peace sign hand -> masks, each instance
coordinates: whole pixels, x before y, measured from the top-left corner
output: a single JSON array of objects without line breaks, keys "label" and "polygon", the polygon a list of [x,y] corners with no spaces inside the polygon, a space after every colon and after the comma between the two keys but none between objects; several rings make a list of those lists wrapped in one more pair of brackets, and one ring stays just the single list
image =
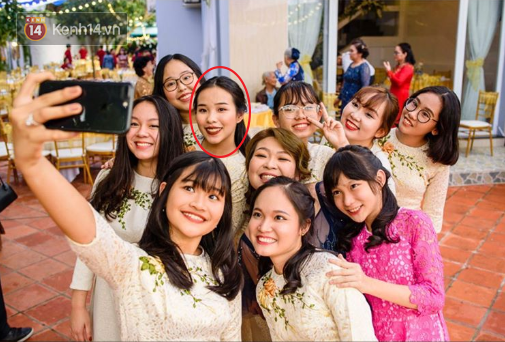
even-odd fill
[{"label": "peace sign hand", "polygon": [[370,283],[372,279],[365,275],[361,268],[359,264],[346,261],[340,253],[337,259],[330,259],[329,262],[336,265],[342,268],[325,273],[327,277],[332,278],[329,282],[330,284],[335,285],[340,288],[344,288],[349,287],[355,288],[362,293],[369,293]]},{"label": "peace sign hand", "polygon": [[315,125],[322,130],[325,137],[336,149],[349,145],[349,141],[346,137],[344,129],[341,123],[334,119],[329,116],[323,103],[321,101],[320,106],[322,113],[322,117],[325,123],[321,123],[313,118],[307,117],[307,120],[311,123]]}]

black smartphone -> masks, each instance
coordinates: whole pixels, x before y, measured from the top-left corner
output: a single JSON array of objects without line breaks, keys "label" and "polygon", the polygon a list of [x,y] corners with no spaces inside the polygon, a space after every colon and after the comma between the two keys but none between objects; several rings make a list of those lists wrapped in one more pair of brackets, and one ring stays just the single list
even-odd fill
[{"label": "black smartphone", "polygon": [[41,84],[39,90],[39,96],[48,93],[68,87],[77,85],[82,88],[82,92],[81,96],[66,103],[80,103],[83,108],[82,113],[64,118],[47,121],[44,125],[50,129],[57,129],[69,131],[121,134],[126,133],[130,127],[134,93],[134,89],[132,83],[120,82],[110,82],[70,80],[66,81],[46,81]]}]

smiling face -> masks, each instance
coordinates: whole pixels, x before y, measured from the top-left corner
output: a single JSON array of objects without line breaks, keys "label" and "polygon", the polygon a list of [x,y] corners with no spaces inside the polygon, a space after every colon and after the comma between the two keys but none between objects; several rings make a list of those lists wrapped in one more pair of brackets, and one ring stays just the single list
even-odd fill
[{"label": "smiling face", "polygon": [[159,118],[155,106],[149,102],[145,101],[138,104],[133,110],[130,129],[126,135],[126,139],[129,150],[132,152],[139,161],[148,162],[153,162],[157,160],[159,149]]},{"label": "smiling face", "polygon": [[260,255],[266,257],[270,257],[275,266],[277,272],[281,272],[285,263],[302,247],[302,235],[306,233],[309,228],[309,224],[301,225],[299,216],[292,204],[285,193],[280,186],[274,186],[263,190],[256,199],[250,221],[247,229],[256,252]]},{"label": "smiling face", "polygon": [[236,148],[234,140],[234,136],[237,123],[243,120],[243,113],[238,113],[231,94],[227,91],[219,87],[216,86],[202,90],[197,99],[196,116],[196,120],[200,131],[203,135],[205,139],[204,143],[212,149],[229,150],[227,153],[231,152]]},{"label": "smiling face", "polygon": [[[426,135],[431,132],[434,135],[438,134],[436,127],[437,123],[434,120],[438,121],[442,110],[442,102],[438,95],[431,93],[422,93],[413,100],[417,108],[411,112],[406,109],[408,108],[404,106],[398,127],[402,134],[424,140]],[[417,120],[418,115],[423,117],[430,118],[428,122],[422,123]]]},{"label": "smiling face", "polygon": [[268,137],[258,142],[255,150],[249,164],[248,173],[250,183],[253,188],[257,189],[262,185],[272,178],[282,176],[292,178],[296,178],[297,174],[296,163],[294,157],[290,155],[274,137]]},{"label": "smiling face", "polygon": [[310,123],[307,119],[307,115],[316,120],[320,120],[322,115],[321,109],[317,112],[308,112],[301,109],[297,110],[293,118],[287,118],[284,111],[280,109],[281,108],[287,105],[294,105],[300,107],[304,107],[308,105],[316,106],[320,104],[314,103],[308,100],[304,99],[295,103],[285,103],[285,96],[283,96],[280,101],[279,110],[279,114],[271,116],[277,128],[283,128],[292,132],[306,144],[308,143],[308,139],[312,136],[318,127]]},{"label": "smiling face", "polygon": [[[382,207],[381,193],[379,191],[373,192],[368,182],[364,180],[353,180],[348,178],[342,173],[339,178],[336,186],[332,190],[332,196],[337,208],[349,217],[356,222],[365,222],[370,231],[371,225],[379,213]],[[385,174],[381,169],[377,175],[380,183],[384,185],[385,179]]]},{"label": "smiling face", "polygon": [[[216,228],[223,214],[225,202],[224,196],[220,196],[219,189],[220,185],[218,181],[213,191],[208,192],[201,188],[194,185],[194,180],[190,179],[186,179],[193,171],[195,167],[193,166],[182,173],[170,190],[166,204],[166,210],[167,216],[170,226],[170,235],[172,240],[179,246],[198,245],[202,237]],[[165,183],[161,184],[160,189],[164,189]]]},{"label": "smiling face", "polygon": [[[186,85],[179,80],[177,83],[177,88],[173,91],[167,91],[166,87],[163,88],[166,99],[177,109],[181,112],[188,113],[191,95],[192,92],[198,79],[197,75],[193,75],[193,80],[190,84]],[[186,64],[173,58],[171,61],[167,63],[164,69],[164,76],[163,81],[165,85],[168,79],[175,80],[186,74],[193,73],[193,70]]]},{"label": "smiling face", "polygon": [[380,104],[377,108],[365,107],[363,104],[368,102],[368,99],[374,95],[370,94],[365,96],[361,99],[355,98],[347,104],[342,113],[341,121],[347,138],[352,145],[360,145],[364,147],[370,148],[374,138],[378,138],[383,136],[385,132],[381,127],[384,117],[384,113],[386,105],[385,103]]}]

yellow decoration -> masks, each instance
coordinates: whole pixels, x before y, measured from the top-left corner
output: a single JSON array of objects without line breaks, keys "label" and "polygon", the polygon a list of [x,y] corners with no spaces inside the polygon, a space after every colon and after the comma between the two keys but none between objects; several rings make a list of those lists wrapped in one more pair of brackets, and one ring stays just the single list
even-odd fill
[{"label": "yellow decoration", "polygon": [[303,69],[305,74],[309,76],[312,81],[313,79],[313,75],[312,70],[310,66],[310,63],[312,60],[310,56],[306,54],[304,54],[299,61],[299,62]]},{"label": "yellow decoration", "polygon": [[477,58],[479,59],[472,60],[468,60],[465,62],[467,69],[466,74],[467,72],[467,77],[471,83],[472,87],[475,91],[479,91],[479,83],[483,65],[484,63],[484,59],[482,58]]}]

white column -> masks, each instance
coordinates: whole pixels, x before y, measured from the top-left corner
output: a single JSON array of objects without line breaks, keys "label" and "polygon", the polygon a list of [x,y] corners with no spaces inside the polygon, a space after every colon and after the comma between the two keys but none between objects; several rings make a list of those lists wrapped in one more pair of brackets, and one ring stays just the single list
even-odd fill
[{"label": "white column", "polygon": [[[503,89],[505,89],[505,84],[503,84],[505,81],[504,77],[505,57],[505,4],[502,0],[502,15],[500,35],[499,51],[498,66],[496,84],[496,92],[499,92]],[[496,106],[494,119],[493,126],[493,134],[500,133],[501,135],[505,135],[505,123],[503,127],[498,127],[499,121],[499,116],[505,117],[505,113],[502,111],[500,109],[502,98],[505,94],[500,93]]]},{"label": "white column", "polygon": [[453,89],[456,94],[461,101],[463,82],[463,77],[465,70],[465,59],[466,37],[467,28],[468,12],[468,8],[469,0],[459,0],[459,9],[458,24],[457,37],[456,48],[455,65]]},{"label": "white column", "polygon": [[337,44],[338,20],[338,1],[330,0],[326,0],[324,10],[324,44],[323,53],[324,59],[323,92],[331,93],[335,93],[336,89],[336,74]]}]

